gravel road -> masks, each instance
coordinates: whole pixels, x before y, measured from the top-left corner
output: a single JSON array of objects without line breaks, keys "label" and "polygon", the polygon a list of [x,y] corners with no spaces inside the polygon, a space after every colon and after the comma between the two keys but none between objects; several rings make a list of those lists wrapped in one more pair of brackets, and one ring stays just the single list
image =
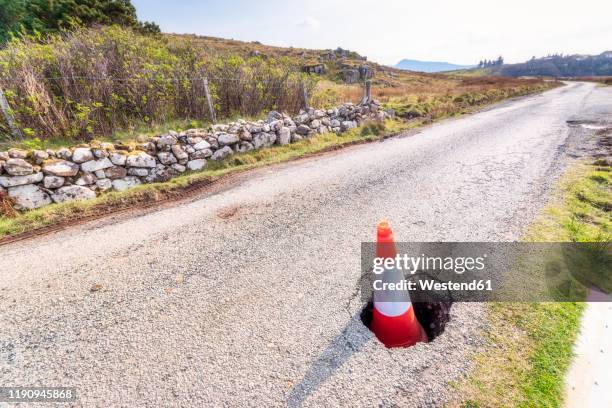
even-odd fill
[{"label": "gravel road", "polygon": [[251,172],[223,190],[174,206],[127,219],[98,221],[48,236],[0,248],[0,385],[77,387],[78,406],[409,406],[438,406],[446,399],[448,383],[469,369],[471,353],[481,345],[478,333],[486,321],[482,304],[455,304],[445,333],[433,342],[408,349],[386,350],[359,321],[360,301],[356,289],[359,274],[360,242],[374,240],[376,222],[383,216],[391,219],[397,240],[488,241],[515,240],[545,202],[548,188],[570,158],[566,153],[580,135],[566,120],[612,118],[612,91],[592,84],[572,83],[560,89],[500,104],[478,114],[442,122],[415,134],[350,148],[340,152]]}]

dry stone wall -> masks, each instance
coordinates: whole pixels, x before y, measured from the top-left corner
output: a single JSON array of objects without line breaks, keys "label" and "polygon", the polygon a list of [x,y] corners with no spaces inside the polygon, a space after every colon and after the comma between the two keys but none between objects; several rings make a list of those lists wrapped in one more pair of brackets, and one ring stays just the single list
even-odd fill
[{"label": "dry stone wall", "polygon": [[17,210],[35,209],[49,204],[94,198],[99,194],[110,190],[123,191],[139,184],[166,181],[186,171],[197,171],[205,168],[208,160],[221,160],[233,154],[276,145],[286,145],[319,133],[334,132],[338,134],[355,127],[365,120],[384,120],[387,116],[376,101],[363,105],[345,104],[330,110],[308,109],[293,117],[275,111],[269,112],[266,119],[253,122],[242,120],[226,124],[217,124],[208,129],[192,129],[178,133],[171,131],[158,137],[152,137],[137,146],[107,143],[94,143],[56,150],[37,150],[29,151],[14,149],[0,153],[0,192],[8,194]]}]

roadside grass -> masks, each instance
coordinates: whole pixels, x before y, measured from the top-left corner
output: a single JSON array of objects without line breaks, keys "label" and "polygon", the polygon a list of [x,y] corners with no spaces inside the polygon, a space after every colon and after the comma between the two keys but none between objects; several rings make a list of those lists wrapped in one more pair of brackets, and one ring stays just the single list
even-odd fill
[{"label": "roadside grass", "polygon": [[383,123],[371,122],[339,135],[332,133],[322,134],[287,145],[261,149],[245,153],[233,155],[222,161],[217,162],[209,160],[206,168],[202,171],[186,173],[163,183],[143,184],[123,192],[108,192],[90,200],[48,205],[42,208],[21,213],[7,212],[0,217],[0,238],[33,230],[49,225],[95,215],[115,209],[134,207],[139,204],[155,202],[168,198],[179,196],[185,189],[196,183],[216,180],[228,174],[283,162],[307,155],[324,151],[328,149],[358,143],[373,141],[418,126],[418,122],[404,122],[389,120]]},{"label": "roadside grass", "polygon": [[[535,83],[521,86],[507,86],[501,85],[489,88],[479,88],[470,90],[457,94],[448,93],[442,94],[407,95],[391,97],[382,105],[386,108],[394,109],[398,117],[409,119],[418,118],[423,118],[427,120],[433,120],[445,117],[472,112],[486,105],[501,101],[505,99],[522,96],[541,91],[554,87],[555,83]],[[492,84],[496,84],[494,78]]]},{"label": "roadside grass", "polygon": [[[572,350],[580,325],[580,321],[585,305],[579,302],[547,303],[489,303],[490,326],[485,334],[489,346],[475,357],[475,368],[468,377],[454,384],[456,396],[449,406],[469,408],[484,407],[562,407],[565,377],[573,355]],[[541,217],[525,234],[524,242],[610,242],[610,204],[612,199],[610,167],[580,163],[570,170],[562,179],[553,196],[552,203],[545,208]]]}]

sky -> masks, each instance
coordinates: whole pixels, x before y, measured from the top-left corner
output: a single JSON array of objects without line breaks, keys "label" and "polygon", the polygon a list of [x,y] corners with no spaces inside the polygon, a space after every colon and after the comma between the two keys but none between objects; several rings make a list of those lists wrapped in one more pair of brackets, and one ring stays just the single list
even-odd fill
[{"label": "sky", "polygon": [[394,65],[404,58],[431,61],[445,61],[460,64],[474,64],[483,59],[495,59],[501,54],[507,63],[522,62],[534,56],[544,56],[551,53],[575,54],[597,54],[612,49],[612,0],[582,0],[578,2],[565,0],[419,0],[307,0],[200,1],[194,0],[132,0],[140,19],[158,23],[164,32],[198,34],[247,41],[257,41],[270,45],[320,49],[333,49],[340,47],[356,51],[378,63]]}]

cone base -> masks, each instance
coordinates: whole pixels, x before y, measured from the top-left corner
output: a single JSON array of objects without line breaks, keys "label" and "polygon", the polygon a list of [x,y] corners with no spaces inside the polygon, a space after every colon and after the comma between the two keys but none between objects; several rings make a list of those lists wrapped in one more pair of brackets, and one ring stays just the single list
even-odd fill
[{"label": "cone base", "polygon": [[383,344],[388,348],[397,347],[409,347],[419,342],[427,342],[428,338],[425,332],[416,318],[413,307],[410,307],[408,311],[402,315],[392,317],[381,314],[374,306],[370,329]]}]

